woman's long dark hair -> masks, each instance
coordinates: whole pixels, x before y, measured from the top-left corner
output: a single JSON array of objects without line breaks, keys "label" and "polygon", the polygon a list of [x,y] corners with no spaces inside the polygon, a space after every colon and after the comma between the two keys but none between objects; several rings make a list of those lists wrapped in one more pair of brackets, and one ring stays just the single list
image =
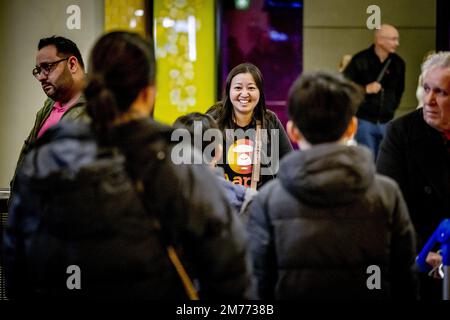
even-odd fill
[{"label": "woman's long dark hair", "polygon": [[265,100],[263,78],[260,70],[254,65],[250,63],[243,63],[233,68],[227,76],[226,83],[223,94],[223,99],[214,106],[209,109],[207,112],[213,114],[221,130],[237,128],[234,119],[234,115],[233,106],[230,97],[230,91],[232,79],[237,75],[243,73],[251,73],[256,85],[259,90],[260,96],[258,103],[253,111],[252,122],[256,122],[256,120],[260,120],[264,129],[266,127],[265,120],[266,107]]},{"label": "woman's long dark hair", "polygon": [[109,129],[116,118],[122,114],[128,111],[141,90],[147,86],[154,84],[156,67],[153,46],[151,41],[147,41],[137,34],[128,32],[111,32],[101,37],[96,43],[91,53],[89,66],[88,83],[84,92],[87,102],[87,112],[92,119],[94,128],[101,137],[107,138]]}]

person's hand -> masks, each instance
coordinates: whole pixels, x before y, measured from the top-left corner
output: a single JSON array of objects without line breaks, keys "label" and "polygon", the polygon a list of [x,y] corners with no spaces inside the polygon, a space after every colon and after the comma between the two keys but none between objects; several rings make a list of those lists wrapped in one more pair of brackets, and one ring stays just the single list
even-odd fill
[{"label": "person's hand", "polygon": [[429,252],[426,258],[426,263],[427,263],[434,268],[438,266],[442,263],[442,257],[439,253],[433,252]]},{"label": "person's hand", "polygon": [[370,83],[366,85],[365,89],[367,94],[375,94],[379,92],[382,88],[381,84],[380,83],[375,81],[375,82]]},{"label": "person's hand", "polygon": [[443,279],[442,278],[439,272],[439,269],[442,263],[442,257],[439,253],[433,252],[429,252],[426,258],[426,263],[433,267],[432,271],[429,274],[435,278],[439,279]]}]

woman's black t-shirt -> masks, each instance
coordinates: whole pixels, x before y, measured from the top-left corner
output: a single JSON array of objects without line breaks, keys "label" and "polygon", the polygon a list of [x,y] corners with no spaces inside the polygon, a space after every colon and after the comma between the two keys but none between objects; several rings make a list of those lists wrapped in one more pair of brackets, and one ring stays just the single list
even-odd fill
[{"label": "woman's black t-shirt", "polygon": [[[222,163],[217,164],[224,169],[225,178],[233,183],[242,185],[245,187],[250,187],[253,167],[254,150],[256,133],[256,122],[253,121],[245,127],[240,127],[236,125],[234,128],[225,128],[224,132],[223,155]],[[262,128],[261,163],[261,168],[260,179],[258,183],[258,188],[268,181],[275,177],[279,167],[279,161],[285,154],[292,150],[292,147],[283,126],[277,116],[271,111],[265,112],[265,121],[266,127]]]}]

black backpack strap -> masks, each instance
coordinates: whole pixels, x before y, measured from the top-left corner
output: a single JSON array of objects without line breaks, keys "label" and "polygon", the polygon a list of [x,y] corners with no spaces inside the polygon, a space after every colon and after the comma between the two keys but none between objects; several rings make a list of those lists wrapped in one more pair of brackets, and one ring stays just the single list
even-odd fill
[{"label": "black backpack strap", "polygon": [[[171,262],[175,268],[182,282],[187,295],[190,300],[200,300],[196,289],[192,281],[182,263],[179,258],[177,253],[173,245],[167,244],[166,248],[168,256]],[[145,192],[144,182],[140,179],[135,180],[135,189],[139,196],[142,202],[145,209],[146,207],[145,202],[143,199]],[[159,222],[160,231],[163,232],[163,228],[161,228],[161,224]],[[155,216],[156,221],[158,221]]]}]

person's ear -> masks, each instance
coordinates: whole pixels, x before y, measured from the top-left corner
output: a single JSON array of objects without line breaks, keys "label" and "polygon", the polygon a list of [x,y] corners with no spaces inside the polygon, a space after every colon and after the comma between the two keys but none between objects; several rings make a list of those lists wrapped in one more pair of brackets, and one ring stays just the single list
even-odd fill
[{"label": "person's ear", "polygon": [[149,85],[141,89],[141,90],[138,95],[131,107],[136,112],[138,112],[146,116],[151,116],[153,111],[154,102],[156,93],[155,88],[153,85]]},{"label": "person's ear", "polygon": [[149,114],[151,114],[152,113],[155,101],[156,93],[156,89],[154,85],[149,85],[143,89],[142,90],[141,92],[143,100],[145,104],[145,105],[149,107]]},{"label": "person's ear", "polygon": [[357,117],[353,116],[347,127],[346,131],[344,133],[343,137],[348,140],[353,139],[357,131],[358,123]]},{"label": "person's ear", "polygon": [[299,142],[302,138],[302,136],[299,130],[295,125],[292,120],[289,120],[287,123],[287,133],[291,141],[295,143],[299,143]]},{"label": "person's ear", "polygon": [[75,56],[70,56],[67,62],[67,65],[71,73],[75,73],[80,67],[78,60]]}]

